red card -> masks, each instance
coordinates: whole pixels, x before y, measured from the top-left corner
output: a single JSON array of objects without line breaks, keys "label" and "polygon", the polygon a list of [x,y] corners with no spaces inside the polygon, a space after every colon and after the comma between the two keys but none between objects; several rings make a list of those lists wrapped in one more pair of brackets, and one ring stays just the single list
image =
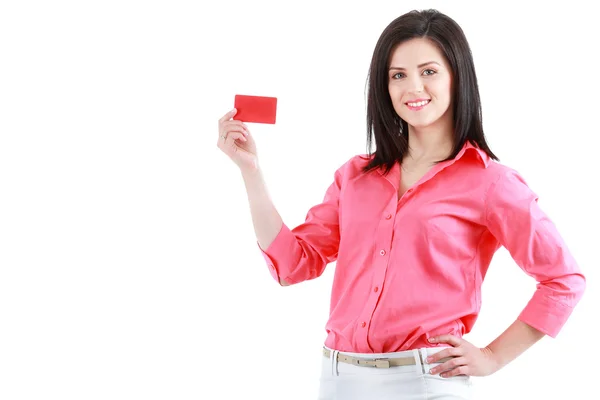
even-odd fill
[{"label": "red card", "polygon": [[249,122],[271,124],[275,124],[276,120],[277,98],[273,97],[242,95],[235,95],[235,102],[234,106],[237,110],[237,112],[233,119],[245,122]]}]

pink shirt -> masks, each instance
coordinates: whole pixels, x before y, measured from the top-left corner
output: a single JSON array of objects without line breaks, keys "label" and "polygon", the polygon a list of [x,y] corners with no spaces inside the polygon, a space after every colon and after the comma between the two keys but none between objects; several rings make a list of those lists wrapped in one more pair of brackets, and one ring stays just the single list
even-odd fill
[{"label": "pink shirt", "polygon": [[400,168],[398,162],[386,177],[380,169],[364,174],[359,170],[367,163],[367,156],[355,155],[336,171],[334,181],[326,192],[323,202],[309,209],[305,222],[291,230],[284,224],[272,244],[265,250],[259,248],[268,264],[273,278],[294,284],[320,276],[329,262],[336,262],[325,346],[342,351],[380,353],[435,346],[426,341],[431,336],[449,333],[460,337],[472,329],[481,307],[481,286],[492,257],[500,246],[504,246],[523,270],[538,281],[537,290],[517,318],[552,337],[557,335],[584,292],[586,280],[554,225],[537,204],[537,197],[517,172],[492,160],[482,151],[467,142],[455,159],[436,165],[399,199]]}]

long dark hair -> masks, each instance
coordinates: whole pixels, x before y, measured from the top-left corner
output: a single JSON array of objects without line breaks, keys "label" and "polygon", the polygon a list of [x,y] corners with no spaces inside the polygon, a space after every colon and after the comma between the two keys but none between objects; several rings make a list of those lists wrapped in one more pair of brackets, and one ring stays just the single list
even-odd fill
[{"label": "long dark hair", "polygon": [[[398,116],[394,109],[388,90],[389,66],[393,49],[400,43],[415,38],[427,38],[437,45],[451,67],[454,90],[453,96],[454,126],[454,140],[452,154],[444,161],[455,158],[467,140],[485,152],[494,160],[499,160],[491,151],[485,139],[482,122],[480,97],[473,59],[469,45],[462,29],[453,19],[436,10],[431,9],[422,11],[414,10],[395,19],[383,31],[374,49],[367,81],[368,90],[367,105],[367,151],[371,157],[369,162],[364,168],[364,173],[375,168],[383,167],[387,174],[396,161],[401,162],[408,150],[408,124]],[[373,136],[376,144],[376,151],[371,153]]]}]

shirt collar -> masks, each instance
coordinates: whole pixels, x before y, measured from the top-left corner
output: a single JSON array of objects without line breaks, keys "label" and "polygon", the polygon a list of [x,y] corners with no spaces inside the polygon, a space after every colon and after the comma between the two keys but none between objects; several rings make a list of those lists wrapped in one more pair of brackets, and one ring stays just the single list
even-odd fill
[{"label": "shirt collar", "polygon": [[476,152],[478,158],[485,168],[488,167],[491,160],[487,153],[481,149],[475,146],[474,147],[468,139],[465,144],[461,150],[457,155],[455,159],[460,159],[467,151],[472,152]]},{"label": "shirt collar", "polygon": [[[453,163],[463,157],[466,152],[475,153],[478,160],[484,168],[488,167],[491,160],[487,153],[479,148],[471,144],[471,143],[468,139],[459,152],[451,163]],[[392,168],[391,172],[393,176],[392,179],[399,174],[399,164],[397,161]],[[378,168],[379,173],[383,176],[383,168]]]}]

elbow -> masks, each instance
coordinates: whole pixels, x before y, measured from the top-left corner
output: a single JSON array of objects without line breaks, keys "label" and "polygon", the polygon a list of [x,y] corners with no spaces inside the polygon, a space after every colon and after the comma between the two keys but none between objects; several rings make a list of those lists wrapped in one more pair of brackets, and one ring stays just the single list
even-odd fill
[{"label": "elbow", "polygon": [[575,272],[570,277],[569,287],[570,291],[576,302],[580,300],[584,293],[586,289],[587,282],[586,281],[586,277],[580,272]]},{"label": "elbow", "polygon": [[579,288],[578,293],[579,299],[582,297],[585,291],[587,286],[587,282],[585,277],[582,273],[578,274],[579,280]]},{"label": "elbow", "polygon": [[561,282],[557,282],[553,285],[548,285],[548,288],[552,291],[554,296],[561,297],[563,302],[573,308],[581,299],[586,289],[586,285],[587,285],[585,276],[579,272],[571,274],[561,280]]}]

